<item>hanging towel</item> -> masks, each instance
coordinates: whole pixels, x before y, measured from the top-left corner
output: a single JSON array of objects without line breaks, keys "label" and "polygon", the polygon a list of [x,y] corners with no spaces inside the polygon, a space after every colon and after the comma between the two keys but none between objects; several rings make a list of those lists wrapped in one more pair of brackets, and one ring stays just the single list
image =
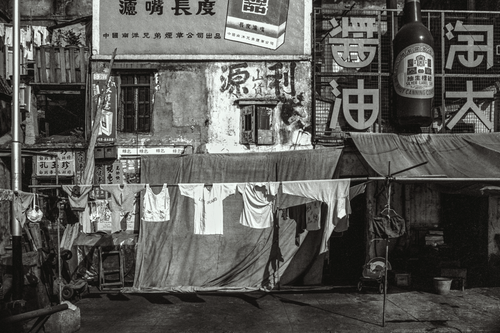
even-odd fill
[{"label": "hanging towel", "polygon": [[273,225],[273,204],[279,188],[280,183],[276,182],[264,182],[262,183],[254,183],[238,184],[237,188],[243,197],[243,210],[240,216],[240,223],[245,226],[258,229],[262,229],[270,227]]},{"label": "hanging towel", "polygon": [[350,179],[345,180],[312,180],[300,181],[282,182],[282,193],[297,196],[314,199],[326,203],[328,207],[327,212],[324,232],[322,242],[320,249],[320,253],[328,251],[328,241],[332,232],[340,219],[347,215],[349,202],[349,191]]},{"label": "hanging towel", "polygon": [[150,184],[146,184],[146,188],[143,200],[143,215],[142,220],[146,222],[161,222],[170,220],[170,196],[168,190],[167,184],[163,184],[161,191],[157,194],[154,193],[149,185]]},{"label": "hanging towel", "polygon": [[190,184],[178,184],[179,188],[182,195],[189,197],[194,199],[194,234],[204,235],[215,234],[223,234],[223,200],[229,196],[234,194],[236,190],[236,183],[220,183],[214,184],[210,187],[207,187],[203,184],[194,183]]}]

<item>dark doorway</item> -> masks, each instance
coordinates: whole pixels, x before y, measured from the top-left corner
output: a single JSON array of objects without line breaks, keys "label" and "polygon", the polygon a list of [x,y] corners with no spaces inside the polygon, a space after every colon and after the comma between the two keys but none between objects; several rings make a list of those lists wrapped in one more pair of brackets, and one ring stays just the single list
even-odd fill
[{"label": "dark doorway", "polygon": [[330,239],[330,246],[329,257],[324,267],[323,284],[337,286],[356,285],[362,273],[362,268],[365,262],[365,233],[366,223],[365,219],[366,203],[366,198],[365,194],[361,194],[351,200],[351,214],[349,218],[349,229],[341,233],[334,233]]},{"label": "dark doorway", "polygon": [[488,236],[488,198],[484,197],[448,194],[442,194],[442,218],[445,241],[451,248],[451,252],[455,260],[459,261],[461,268],[467,268],[467,287],[485,287],[487,282]]}]

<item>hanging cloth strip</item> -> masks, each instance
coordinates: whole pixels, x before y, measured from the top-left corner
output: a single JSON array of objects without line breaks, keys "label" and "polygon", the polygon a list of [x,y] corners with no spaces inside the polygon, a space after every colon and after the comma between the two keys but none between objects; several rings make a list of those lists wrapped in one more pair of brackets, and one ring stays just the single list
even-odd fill
[{"label": "hanging cloth strip", "polygon": [[16,191],[15,194],[14,199],[15,213],[16,220],[20,223],[22,228],[24,228],[24,225],[26,221],[26,212],[31,206],[33,202],[35,195],[32,193],[23,192],[19,191]]}]

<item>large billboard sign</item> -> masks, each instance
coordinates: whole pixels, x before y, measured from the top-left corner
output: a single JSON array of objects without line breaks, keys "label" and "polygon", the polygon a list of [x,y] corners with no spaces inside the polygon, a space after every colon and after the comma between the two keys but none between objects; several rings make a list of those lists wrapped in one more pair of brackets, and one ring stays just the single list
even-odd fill
[{"label": "large billboard sign", "polygon": [[119,56],[128,55],[152,56],[159,58],[208,59],[220,59],[241,58],[245,56],[280,56],[302,57],[311,55],[311,24],[312,0],[301,1],[281,0],[93,0],[93,35],[94,55],[111,55],[115,47]]}]

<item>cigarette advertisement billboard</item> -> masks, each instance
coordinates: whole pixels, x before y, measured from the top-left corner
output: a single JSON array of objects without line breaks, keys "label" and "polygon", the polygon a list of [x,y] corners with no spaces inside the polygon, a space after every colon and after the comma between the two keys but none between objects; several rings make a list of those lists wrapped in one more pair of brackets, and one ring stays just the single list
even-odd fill
[{"label": "cigarette advertisement billboard", "polygon": [[311,55],[311,22],[312,0],[298,1],[282,0],[93,0],[93,35],[94,55],[111,55],[115,47],[118,55],[134,55],[189,59],[211,58],[220,59],[240,58],[244,56],[265,56],[272,57],[295,56],[302,57]]}]

